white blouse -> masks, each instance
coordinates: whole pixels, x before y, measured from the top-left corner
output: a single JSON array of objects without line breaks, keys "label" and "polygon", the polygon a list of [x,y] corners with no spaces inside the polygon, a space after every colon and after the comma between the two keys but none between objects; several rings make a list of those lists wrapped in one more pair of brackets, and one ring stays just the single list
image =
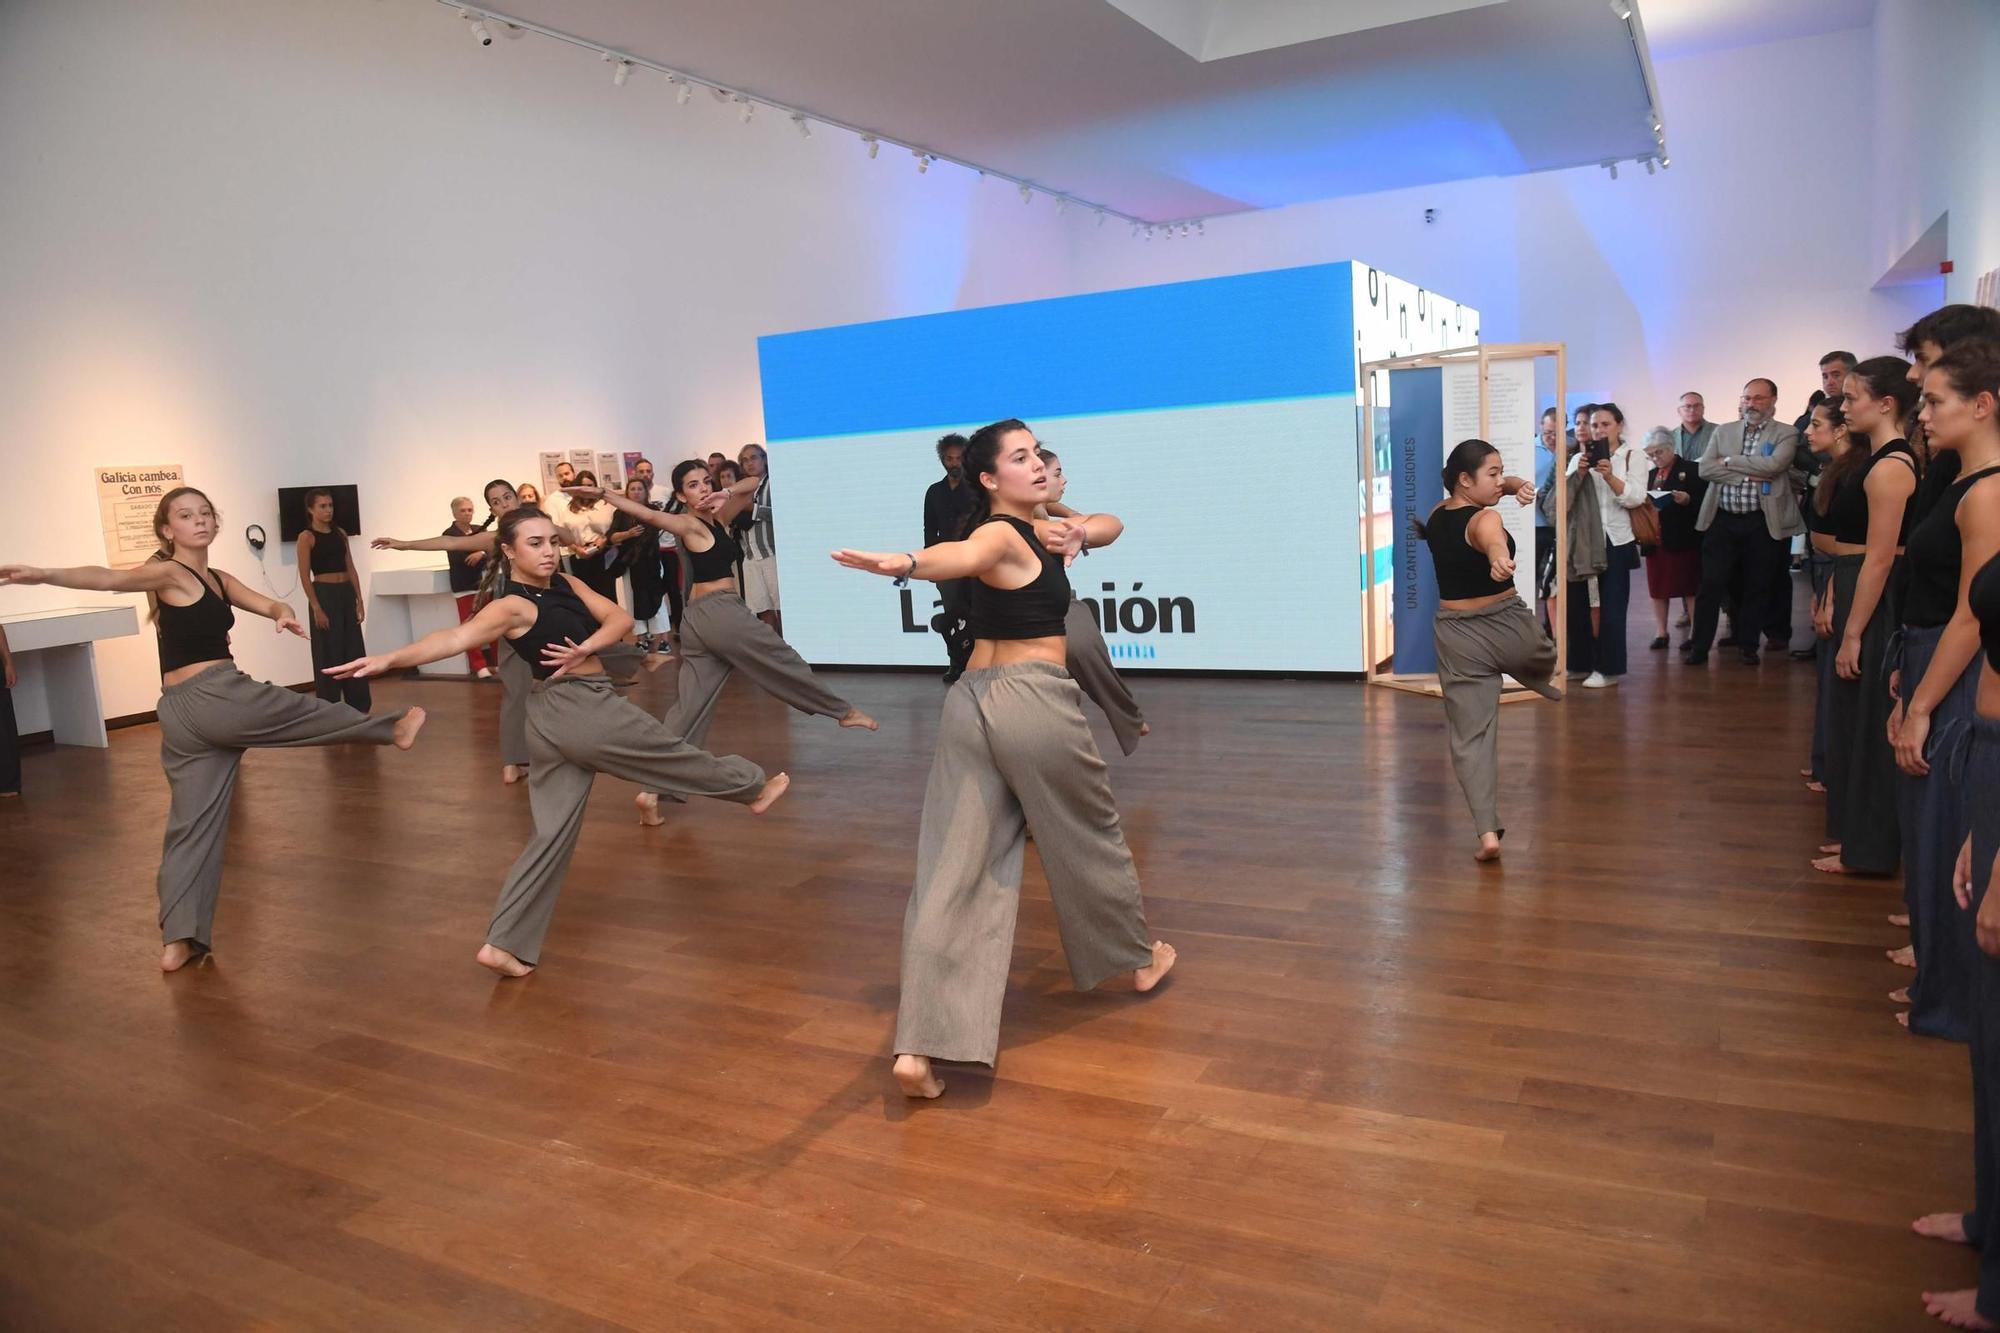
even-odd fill
[{"label": "white blouse", "polygon": [[[1593,470],[1589,475],[1589,482],[1597,491],[1603,527],[1608,544],[1615,546],[1628,544],[1635,541],[1629,511],[1652,502],[1646,493],[1651,464],[1641,447],[1625,442],[1610,456],[1611,467],[1624,485],[1623,494],[1614,495],[1608,481]],[[1585,455],[1580,449],[1570,463],[1569,484],[1576,485],[1577,475]]]},{"label": "white blouse", "polygon": [[609,530],[617,511],[609,503],[599,500],[581,511],[573,510],[566,499],[550,516],[562,541],[593,554],[606,545]]}]

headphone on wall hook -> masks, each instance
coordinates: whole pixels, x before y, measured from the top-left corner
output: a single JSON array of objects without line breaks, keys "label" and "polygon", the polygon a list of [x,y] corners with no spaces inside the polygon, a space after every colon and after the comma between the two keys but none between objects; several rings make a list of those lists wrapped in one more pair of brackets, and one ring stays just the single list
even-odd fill
[{"label": "headphone on wall hook", "polygon": [[267,535],[261,525],[251,524],[245,530],[244,536],[247,543],[253,552],[261,555],[267,543]]},{"label": "headphone on wall hook", "polygon": [[265,560],[265,551],[268,541],[267,533],[261,525],[251,523],[244,531],[245,541],[258,559],[263,580],[268,589],[281,600],[290,596],[299,589],[296,579],[292,589],[282,592],[276,588]]}]

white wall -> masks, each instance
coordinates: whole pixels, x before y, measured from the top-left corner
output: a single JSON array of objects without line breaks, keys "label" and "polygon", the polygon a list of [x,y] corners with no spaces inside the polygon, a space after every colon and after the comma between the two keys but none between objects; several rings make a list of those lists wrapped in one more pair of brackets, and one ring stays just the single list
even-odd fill
[{"label": "white wall", "polygon": [[1889,269],[1941,215],[1949,214],[1949,254],[1956,267],[1944,285],[1947,300],[1970,302],[1978,275],[2000,266],[2000,84],[2000,5],[1991,0],[1879,0],[1874,33],[1875,144],[1870,258],[1878,272]]},{"label": "white wall", "polygon": [[[1486,340],[1560,341],[1568,345],[1571,394],[1617,400],[1635,424],[1672,424],[1675,400],[1688,387],[1703,391],[1717,420],[1731,418],[1742,383],[1755,374],[1777,379],[1786,415],[1796,415],[1817,383],[1817,358],[1838,345],[1866,354],[1890,350],[1892,335],[1927,307],[1920,292],[1874,293],[1869,198],[1853,182],[1873,154],[1868,106],[1870,32],[1854,31],[1666,61],[1658,65],[1674,167],[1651,177],[1628,163],[1615,183],[1599,168],[1462,182],[1301,206],[1210,222],[1205,237],[1134,243],[1123,233],[1081,235],[1075,281],[1086,290],[1346,258],[1360,259],[1481,308]],[[1426,207],[1437,209],[1436,224],[1422,222]]]},{"label": "white wall", "polygon": [[[358,482],[369,532],[429,536],[448,521],[447,501],[497,475],[528,478],[538,448],[644,449],[659,462],[737,445],[762,435],[754,338],[763,333],[1061,294],[1068,289],[1067,222],[954,168],[918,175],[906,153],[869,162],[854,138],[824,130],[807,142],[767,111],[748,127],[705,94],[678,108],[662,79],[640,72],[621,90],[590,55],[530,36],[479,51],[451,10],[418,0],[299,4],[252,0],[10,0],[0,11],[0,435],[9,499],[0,560],[56,565],[102,562],[92,466],[179,461],[225,512],[215,563],[247,578],[257,573],[240,531],[254,521],[276,533],[274,490],[285,483]],[[104,646],[106,715],[148,711],[158,695],[151,633]],[[310,678],[307,646],[246,623],[236,640],[246,670],[286,683]],[[0,588],[0,611],[75,604],[100,595]],[[269,558],[278,589],[294,584],[290,551]]]}]

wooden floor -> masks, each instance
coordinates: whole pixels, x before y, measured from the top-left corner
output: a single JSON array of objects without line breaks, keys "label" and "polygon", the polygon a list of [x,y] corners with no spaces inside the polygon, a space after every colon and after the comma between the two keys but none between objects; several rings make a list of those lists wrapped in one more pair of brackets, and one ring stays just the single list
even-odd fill
[{"label": "wooden floor", "polygon": [[[797,779],[772,816],[701,802],[640,830],[623,783],[602,780],[539,974],[501,985],[472,962],[500,879],[529,831],[526,794],[496,782],[497,687],[417,680],[378,687],[378,707],[420,702],[433,713],[419,750],[253,753],[240,782],[212,966],[159,976],[153,877],[167,796],[150,726],[116,732],[110,750],[32,751],[26,800],[0,807],[0,1328],[1280,1330],[1925,1328],[1918,1290],[1970,1284],[1974,1256],[1907,1233],[1916,1212],[1969,1202],[1969,1090],[1964,1048],[1904,1036],[1891,1022],[1894,887],[1814,876],[1819,809],[1797,779],[1812,707],[1810,666],[1671,668],[1641,647],[1623,688],[1504,711],[1506,866],[1476,868],[1435,701],[1341,682],[1140,680],[1156,734],[1113,774],[1156,931],[1182,951],[1173,982],[1152,998],[1070,992],[1039,867],[1031,859],[997,1073],[958,1067],[944,1101],[912,1109],[887,1078],[901,920],[941,686],[930,676],[834,676],[884,729],[848,733],[731,686],[712,739]],[[656,707],[672,693],[667,672],[639,690]]]}]

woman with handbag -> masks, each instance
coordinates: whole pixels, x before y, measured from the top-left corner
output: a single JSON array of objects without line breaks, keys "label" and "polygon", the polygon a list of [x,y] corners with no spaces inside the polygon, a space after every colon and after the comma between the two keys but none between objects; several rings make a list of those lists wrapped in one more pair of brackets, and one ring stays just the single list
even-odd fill
[{"label": "woman with handbag", "polygon": [[[1593,507],[1602,537],[1603,569],[1596,576],[1598,606],[1592,606],[1586,581],[1573,579],[1569,590],[1568,645],[1572,672],[1588,672],[1580,685],[1588,690],[1616,686],[1627,670],[1626,629],[1632,571],[1639,566],[1639,541],[1634,529],[1634,511],[1652,508],[1647,492],[1648,464],[1643,451],[1622,439],[1624,415],[1614,402],[1596,405],[1590,418],[1595,439],[1579,452],[1570,467],[1571,505]],[[1636,519],[1642,525],[1658,516],[1650,513]]]},{"label": "woman with handbag", "polygon": [[[1645,452],[1651,463],[1646,488],[1657,509],[1649,517],[1644,510],[1632,510],[1635,533],[1642,545],[1652,547],[1644,556],[1649,594],[1653,602],[1657,633],[1649,648],[1655,652],[1669,647],[1669,619],[1672,599],[1681,598],[1686,619],[1691,621],[1693,600],[1698,595],[1701,575],[1700,534],[1694,526],[1706,484],[1699,476],[1695,461],[1678,457],[1672,431],[1657,425],[1646,434]],[[1650,517],[1656,534],[1650,541],[1640,527]]]}]

